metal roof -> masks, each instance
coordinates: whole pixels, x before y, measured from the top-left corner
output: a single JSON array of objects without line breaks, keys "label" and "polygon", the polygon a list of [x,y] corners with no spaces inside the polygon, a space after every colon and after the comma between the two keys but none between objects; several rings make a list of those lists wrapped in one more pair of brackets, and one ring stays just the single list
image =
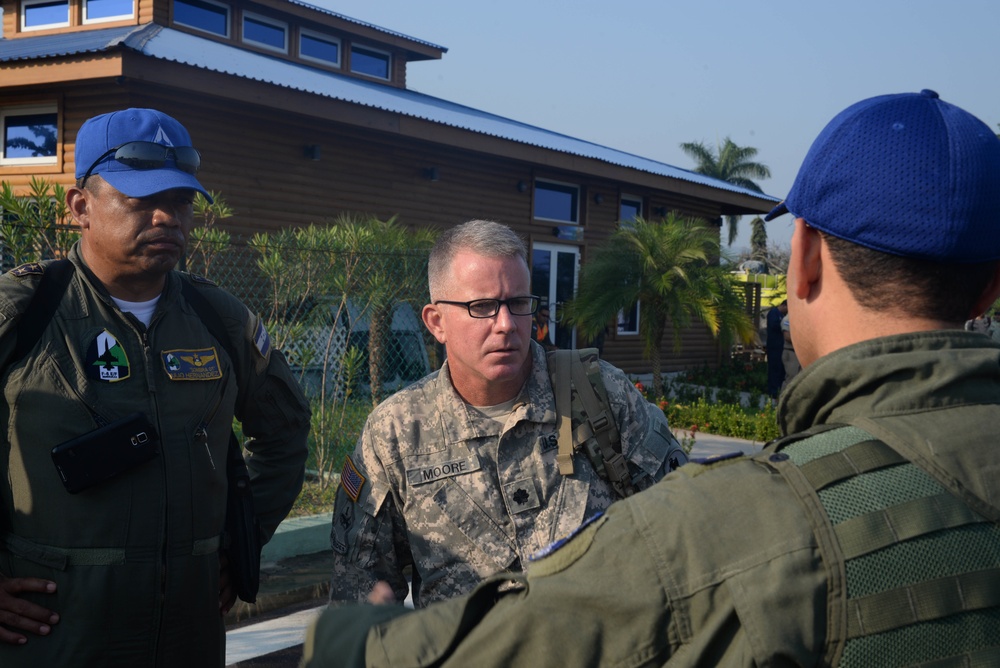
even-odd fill
[{"label": "metal roof", "polygon": [[443,52],[447,52],[447,48],[391,30],[386,29],[379,26],[346,16],[319,6],[299,0],[285,0],[289,3],[311,9],[333,17],[389,35],[402,38],[428,46]]},{"label": "metal roof", "polygon": [[155,58],[382,110],[523,144],[597,160],[610,164],[777,202],[779,199],[667,164],[558,133],[410,90],[364,80],[253,52],[231,45],[153,24],[137,27],[114,28],[0,41],[0,62],[85,54],[125,48]]}]

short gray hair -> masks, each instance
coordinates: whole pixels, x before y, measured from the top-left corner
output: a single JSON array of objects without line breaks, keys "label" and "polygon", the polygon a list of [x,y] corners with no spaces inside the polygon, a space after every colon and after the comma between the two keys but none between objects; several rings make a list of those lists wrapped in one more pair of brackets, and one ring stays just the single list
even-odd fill
[{"label": "short gray hair", "polygon": [[428,275],[429,289],[432,301],[438,298],[448,279],[453,259],[459,251],[468,250],[485,257],[504,258],[519,257],[527,264],[527,248],[522,238],[507,226],[493,221],[481,220],[472,220],[444,231],[437,239],[430,253],[428,267]]}]

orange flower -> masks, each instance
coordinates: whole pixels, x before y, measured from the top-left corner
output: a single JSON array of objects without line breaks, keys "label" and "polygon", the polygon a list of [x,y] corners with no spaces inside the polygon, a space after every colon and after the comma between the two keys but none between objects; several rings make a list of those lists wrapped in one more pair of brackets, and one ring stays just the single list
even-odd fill
[{"label": "orange flower", "polygon": [[644,392],[645,390],[644,386],[641,382],[637,381],[635,384],[635,386],[640,392]]}]

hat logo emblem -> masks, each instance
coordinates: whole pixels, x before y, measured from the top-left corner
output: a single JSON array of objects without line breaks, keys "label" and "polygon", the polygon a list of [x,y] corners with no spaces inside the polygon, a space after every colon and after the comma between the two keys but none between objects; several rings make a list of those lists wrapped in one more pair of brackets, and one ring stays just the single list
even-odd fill
[{"label": "hat logo emblem", "polygon": [[152,141],[159,144],[167,146],[174,146],[173,142],[170,139],[163,130],[162,126],[158,126],[158,129]]}]

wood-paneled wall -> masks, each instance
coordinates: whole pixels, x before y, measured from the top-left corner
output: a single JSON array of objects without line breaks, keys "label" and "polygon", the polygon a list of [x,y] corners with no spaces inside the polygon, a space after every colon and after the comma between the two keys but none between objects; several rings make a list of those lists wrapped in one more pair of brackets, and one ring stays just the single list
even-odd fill
[{"label": "wood-paneled wall", "polygon": [[[61,102],[63,172],[49,177],[68,186],[74,181],[74,137],[85,119],[100,113],[132,106],[158,108],[185,124],[204,159],[199,179],[206,188],[221,192],[236,214],[221,225],[245,239],[257,232],[330,221],[340,212],[363,212],[385,217],[396,215],[402,225],[444,228],[478,217],[504,222],[531,241],[553,242],[551,223],[533,223],[531,214],[532,188],[520,193],[517,182],[531,183],[537,177],[580,184],[584,241],[579,245],[585,263],[588,250],[607,240],[618,218],[618,196],[622,192],[643,197],[648,208],[662,206],[709,219],[720,216],[716,207],[668,193],[546,168],[531,163],[341,123],[334,117],[322,123],[307,115],[279,112],[262,105],[236,104],[225,99],[162,86],[107,81],[65,87]],[[662,353],[665,372],[719,359],[719,350],[705,328],[700,326],[685,331],[681,355],[674,354],[672,340],[665,341]],[[608,334],[603,356],[628,373],[647,373],[649,369],[639,337]],[[30,176],[0,169],[0,178],[22,188]],[[319,144],[321,156],[317,162],[306,158],[305,146]],[[432,182],[425,172],[436,167],[440,179]],[[24,96],[44,97],[43,91],[24,91]],[[594,202],[594,193],[602,193],[603,203]]]}]

